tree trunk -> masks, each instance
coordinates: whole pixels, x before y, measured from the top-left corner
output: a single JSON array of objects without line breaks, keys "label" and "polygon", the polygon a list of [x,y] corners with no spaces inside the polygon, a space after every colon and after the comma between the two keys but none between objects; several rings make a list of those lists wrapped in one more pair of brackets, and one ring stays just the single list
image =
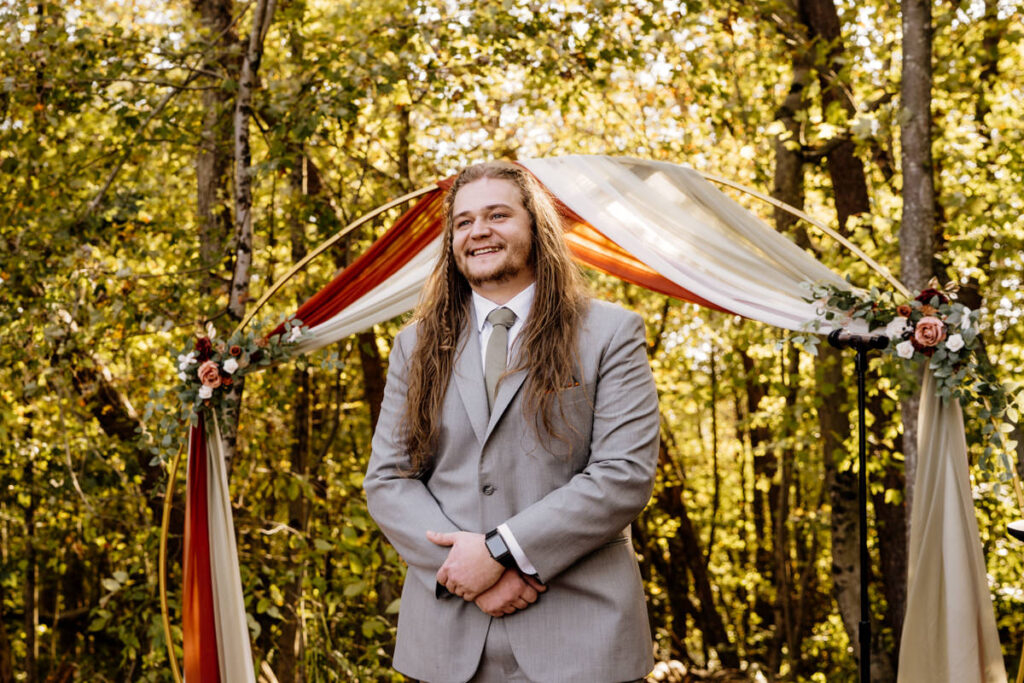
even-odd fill
[{"label": "tree trunk", "polygon": [[[883,617],[883,622],[893,636],[892,663],[899,662],[900,639],[906,608],[908,564],[906,545],[900,541],[907,538],[907,520],[902,499],[887,499],[886,491],[905,491],[905,483],[901,469],[891,462],[886,462],[881,472],[883,486],[871,496],[875,515],[875,523],[879,552],[879,580],[888,608]],[[869,454],[869,458],[884,458],[891,461],[891,450],[888,454],[877,452]],[[888,421],[875,418],[879,431],[888,426]],[[877,404],[870,411],[878,417],[884,414]],[[875,443],[885,443],[876,437]],[[873,651],[881,649],[873,644]]]},{"label": "tree trunk", "polygon": [[[844,75],[844,48],[839,17],[833,0],[799,0],[801,16],[808,29],[812,43],[826,46],[821,60],[815,65],[821,89],[821,107],[827,118],[835,107],[840,108],[845,116],[838,123],[845,124],[847,119],[855,113],[856,107],[847,94],[847,79]],[[840,231],[844,228],[850,216],[867,212],[870,208],[865,175],[862,161],[856,156],[854,142],[847,138],[838,140],[830,145],[826,155],[828,172],[835,191],[835,203]]]},{"label": "tree trunk", "polygon": [[[739,659],[735,644],[730,640],[723,619],[717,610],[700,540],[689,516],[684,499],[683,475],[662,437],[659,444],[659,466],[664,484],[657,493],[658,508],[679,521],[679,527],[674,535],[668,539],[669,558],[665,561],[656,545],[649,552],[652,563],[664,577],[666,585],[671,587],[668,598],[672,619],[672,641],[680,656],[688,656],[686,646],[686,616],[691,613],[701,631],[705,650],[714,649],[724,668],[739,668]],[[699,604],[690,603],[686,569],[692,578],[692,588]]]},{"label": "tree trunk", "polygon": [[709,527],[705,565],[710,563],[712,550],[715,546],[715,539],[717,519],[720,501],[720,493],[721,479],[718,458],[719,454],[718,435],[717,403],[718,399],[718,380],[716,364],[716,348],[713,341],[710,348],[710,404],[708,408],[711,418],[711,453],[713,482],[711,510],[709,517]]},{"label": "tree trunk", "polygon": [[[35,465],[32,457],[27,457],[22,468],[22,485],[28,493],[28,500],[23,512],[23,520],[25,531],[25,583],[23,587],[23,603],[24,607],[23,622],[25,633],[25,674],[27,683],[36,683],[38,679],[38,657],[39,651],[37,637],[38,620],[37,599],[37,572],[35,538],[35,519],[37,502],[35,478]],[[0,628],[5,628],[4,624]]]},{"label": "tree trunk", "polygon": [[1,581],[0,584],[0,683],[14,683],[13,654],[6,626],[7,622],[4,612],[4,605],[6,598],[5,591]]},{"label": "tree trunk", "polygon": [[[901,159],[903,186],[902,194],[903,204],[901,225],[899,235],[902,282],[913,292],[921,291],[933,275],[935,215],[934,210],[935,195],[932,171],[931,134],[932,45],[931,6],[929,0],[902,0],[902,95],[900,111],[902,152]],[[904,447],[906,486],[906,516],[909,524],[912,509],[917,460],[918,412],[921,398],[918,393],[902,401],[901,408],[904,431]]]},{"label": "tree trunk", "polygon": [[372,329],[356,334],[356,340],[363,373],[365,399],[370,412],[371,424],[371,432],[376,428],[384,393],[384,387],[386,378],[383,361],[377,346],[375,333]]},{"label": "tree trunk", "polygon": [[208,34],[207,59],[203,65],[204,72],[218,75],[220,81],[202,91],[203,120],[199,148],[195,162],[197,186],[197,218],[199,225],[200,249],[200,263],[204,271],[200,281],[200,287],[204,294],[212,294],[218,286],[218,265],[223,263],[232,231],[231,195],[232,123],[230,114],[232,107],[232,96],[225,84],[237,78],[239,63],[232,50],[239,42],[232,23],[233,0],[193,0],[193,9],[199,16],[201,25]]},{"label": "tree trunk", "polygon": [[846,380],[842,369],[843,357],[839,350],[823,344],[815,364],[818,390],[822,395],[818,416],[826,483],[831,509],[831,545],[833,590],[843,625],[855,653],[859,653],[859,588],[860,582],[858,509],[857,504],[858,492],[857,475],[852,469],[840,470],[839,466],[845,457],[844,440],[852,428],[846,412]]},{"label": "tree trunk", "polygon": [[[255,7],[248,45],[242,64],[234,115],[235,217],[235,231],[232,245],[235,259],[229,294],[228,313],[233,320],[241,321],[244,316],[249,295],[249,281],[252,258],[252,169],[249,130],[254,92],[258,84],[258,75],[266,34],[272,21],[276,0],[260,0]],[[231,413],[221,426],[226,466],[230,469],[237,447],[238,423],[244,386],[244,377],[232,383],[231,390],[224,399],[239,407],[239,412]]]},{"label": "tree trunk", "polygon": [[[303,601],[302,586],[304,569],[301,552],[294,555],[299,561],[293,566],[292,577],[284,588],[288,610],[281,625],[281,634],[278,644],[278,658],[275,669],[278,680],[287,683],[298,682],[304,679],[299,664],[302,660],[302,634],[300,609]],[[290,457],[290,475],[303,481],[309,481],[312,430],[311,398],[312,384],[308,368],[294,368],[292,382],[294,389],[292,424],[292,441]],[[303,157],[292,161],[295,165],[292,175],[292,191],[300,195],[299,209],[291,219],[291,256],[293,264],[299,262],[307,254],[304,224],[304,202],[308,185],[304,182]],[[300,537],[304,539],[309,515],[309,500],[303,490],[295,499],[289,501],[289,525]],[[303,292],[297,296],[297,304],[302,304]]]},{"label": "tree trunk", "polygon": [[[765,483],[771,488],[777,468],[777,460],[767,449],[771,439],[770,429],[762,425],[747,428],[747,436],[750,442],[753,478],[752,489],[752,515],[756,545],[754,553],[754,570],[766,581],[773,581],[773,566],[770,544],[773,534],[771,496],[765,496]],[[767,380],[762,380],[753,360],[745,351],[741,351],[740,356],[744,371],[743,375],[746,395],[746,409],[748,416],[755,416],[760,410],[760,403],[766,394]],[[759,590],[754,598],[754,610],[765,628],[771,628],[774,618],[771,601]]]},{"label": "tree trunk", "polygon": [[248,294],[249,274],[252,257],[252,170],[250,140],[250,124],[254,92],[258,85],[258,74],[263,52],[264,40],[273,16],[275,0],[259,0],[255,8],[248,44],[242,64],[234,115],[235,203],[235,236],[233,242],[235,261],[230,291],[229,312],[232,318],[239,321],[244,317]]}]

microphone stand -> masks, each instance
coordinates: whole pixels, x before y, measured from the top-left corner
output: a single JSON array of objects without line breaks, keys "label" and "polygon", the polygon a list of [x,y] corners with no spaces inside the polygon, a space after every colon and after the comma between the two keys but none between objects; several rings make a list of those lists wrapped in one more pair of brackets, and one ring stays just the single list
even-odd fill
[{"label": "microphone stand", "polygon": [[828,335],[829,344],[838,349],[852,348],[856,350],[856,365],[858,384],[859,446],[858,498],[860,557],[860,619],[858,633],[860,644],[859,671],[861,683],[870,683],[870,674],[871,632],[868,590],[870,566],[867,542],[867,518],[866,427],[865,421],[866,405],[865,379],[868,363],[868,351],[874,349],[884,349],[890,341],[885,335],[864,335],[850,334],[841,329],[836,329]]}]

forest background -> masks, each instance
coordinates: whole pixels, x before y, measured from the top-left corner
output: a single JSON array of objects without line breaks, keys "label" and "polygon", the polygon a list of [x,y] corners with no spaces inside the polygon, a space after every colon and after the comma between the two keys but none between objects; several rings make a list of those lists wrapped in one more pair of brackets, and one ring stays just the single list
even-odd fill
[{"label": "forest background", "polygon": [[[1004,0],[859,0],[671,1],[357,0],[0,0],[0,681],[171,681],[159,610],[157,552],[167,462],[181,446],[174,352],[211,322],[225,336],[273,281],[322,240],[371,208],[478,160],[587,153],[637,156],[685,164],[758,188],[830,223],[918,291],[932,275],[961,284],[960,301],[982,310],[987,354],[1006,380],[1021,371],[1021,184],[1024,168],[1022,3]],[[655,497],[633,528],[660,659],[705,672],[734,671],[739,680],[855,681],[858,580],[851,360],[827,349],[812,357],[764,325],[693,307],[590,272],[594,292],[644,314],[664,421]],[[389,667],[403,566],[367,515],[361,485],[391,342],[402,318],[344,340],[305,361],[283,364],[246,379],[241,424],[233,439],[231,489],[250,631],[264,681],[401,680]],[[916,370],[876,360],[869,400],[871,591],[875,681],[893,681],[906,594],[907,522],[913,498]],[[999,631],[1012,676],[1024,637],[1021,548],[1005,536],[1005,522],[1019,516],[994,475],[975,470],[975,501]],[[264,312],[273,323],[315,291],[389,226],[397,209],[350,236],[291,283]],[[733,195],[833,269],[862,285],[886,285],[855,258],[786,214]],[[172,511],[169,580],[172,623],[180,618],[181,495]],[[973,460],[985,446],[984,422],[972,405],[965,414]]]}]

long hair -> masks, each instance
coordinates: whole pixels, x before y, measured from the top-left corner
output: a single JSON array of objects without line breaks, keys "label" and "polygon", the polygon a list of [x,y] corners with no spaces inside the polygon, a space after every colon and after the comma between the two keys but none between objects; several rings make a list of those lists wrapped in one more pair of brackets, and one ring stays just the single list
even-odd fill
[{"label": "long hair", "polygon": [[457,177],[444,199],[443,247],[438,262],[423,291],[412,322],[417,326],[417,342],[410,358],[403,438],[414,477],[429,472],[438,441],[443,405],[453,368],[459,338],[470,317],[471,286],[456,266],[453,250],[453,207],[456,194],[463,186],[483,178],[508,180],[516,185],[532,223],[531,263],[534,267],[536,287],[530,313],[518,340],[520,363],[506,372],[527,370],[523,410],[529,423],[562,440],[551,413],[564,388],[574,385],[578,359],[577,338],[589,297],[582,274],[572,260],[562,234],[561,220],[547,192],[525,168],[506,162],[490,162],[467,167]]}]

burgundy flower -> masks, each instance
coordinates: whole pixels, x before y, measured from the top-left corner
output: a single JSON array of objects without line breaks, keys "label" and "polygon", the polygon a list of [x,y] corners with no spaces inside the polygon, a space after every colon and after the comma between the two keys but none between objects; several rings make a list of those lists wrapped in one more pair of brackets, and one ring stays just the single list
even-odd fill
[{"label": "burgundy flower", "polygon": [[207,360],[200,365],[197,372],[199,378],[203,385],[208,386],[213,389],[217,388],[221,385],[222,381],[219,367],[217,363],[211,360]]},{"label": "burgundy flower", "polygon": [[229,349],[230,355],[237,358],[242,354],[242,348],[238,345],[232,345]]},{"label": "burgundy flower", "polygon": [[907,304],[898,305],[896,310],[899,317],[909,318],[912,312],[912,307]]},{"label": "burgundy flower", "polygon": [[200,362],[207,361],[211,357],[213,349],[212,343],[208,337],[200,337],[196,339],[195,345],[195,349],[198,354],[198,358]]},{"label": "burgundy flower", "polygon": [[944,304],[948,303],[948,299],[944,294],[933,288],[927,288],[918,295],[915,300],[923,304],[928,304],[933,297],[938,297],[939,303]]}]

